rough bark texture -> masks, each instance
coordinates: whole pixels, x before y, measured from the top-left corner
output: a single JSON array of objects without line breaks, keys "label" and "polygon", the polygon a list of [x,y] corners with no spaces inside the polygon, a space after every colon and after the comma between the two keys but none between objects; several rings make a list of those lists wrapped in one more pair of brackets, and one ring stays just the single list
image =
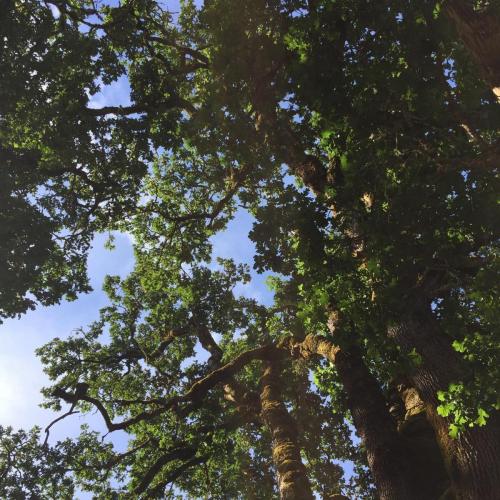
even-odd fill
[{"label": "rough bark texture", "polygon": [[[416,349],[425,362],[411,377],[412,383],[425,403],[427,417],[435,433],[452,480],[453,492],[457,499],[500,499],[500,462],[495,445],[500,442],[498,416],[492,417],[486,427],[467,430],[456,440],[451,439],[448,433],[449,422],[437,414],[437,391],[448,388],[448,382],[461,377],[456,355],[448,342],[438,335],[421,336],[408,333],[421,330],[405,323],[391,329],[390,334],[402,348],[409,352]],[[412,488],[413,483],[409,462],[379,386],[365,365],[358,351],[342,351],[334,346],[328,346],[321,340],[305,339],[312,344],[311,352],[326,356],[334,362],[342,379],[356,427],[365,444],[372,473],[382,499],[422,498],[418,488]],[[483,75],[495,94],[500,100],[500,20],[485,12],[476,12],[465,0],[447,0],[443,8],[455,24],[461,39],[480,67]],[[256,128],[263,131],[265,137],[275,136],[277,144],[287,144],[282,156],[293,171],[316,196],[323,194],[329,177],[327,170],[318,160],[304,153],[300,139],[296,137],[288,124],[280,122],[275,112],[276,104],[267,81],[265,77],[256,87],[253,100],[257,114]],[[347,235],[353,242],[353,255],[358,256],[363,246],[354,220]],[[257,66],[256,74],[269,74]],[[304,345],[298,350],[303,353],[310,348]]]},{"label": "rough bark texture", "polygon": [[[233,377],[230,377],[227,382],[223,387],[224,391],[224,398],[232,403],[236,406],[237,411],[243,422],[252,422],[260,424],[260,399],[258,393],[248,390]],[[222,367],[222,362],[223,352],[206,326],[202,324],[197,330],[197,336],[203,348],[211,354],[207,364],[214,370]]]},{"label": "rough bark texture", "polygon": [[410,457],[422,497],[428,499],[442,499],[442,495],[449,490],[450,483],[439,446],[437,442],[436,435],[426,416],[426,407],[415,388],[405,380],[401,380],[395,384],[391,393],[393,402],[390,411],[392,416],[396,419],[398,432],[400,436],[410,451]]},{"label": "rough bark texture", "polygon": [[284,62],[278,63],[272,68],[263,67],[263,62],[257,53],[254,62],[254,75],[261,75],[256,80],[253,91],[252,102],[256,112],[255,128],[262,133],[265,142],[271,142],[277,150],[282,160],[287,163],[292,173],[302,180],[305,186],[312,190],[315,195],[319,195],[324,192],[327,182],[327,169],[317,157],[306,153],[300,137],[296,134],[287,118],[281,118],[277,112],[279,100],[273,89],[272,79]]},{"label": "rough bark texture", "polygon": [[239,415],[246,422],[252,422],[258,424],[262,423],[260,418],[261,410],[260,398],[257,392],[247,390],[244,386],[233,378],[228,383],[223,386],[224,392],[224,398],[234,404]]},{"label": "rough bark texture", "polygon": [[262,380],[261,404],[262,408],[262,419],[270,430],[273,444],[272,456],[277,470],[280,498],[284,500],[313,500],[313,496],[307,476],[305,467],[301,461],[300,448],[297,442],[297,432],[295,423],[280,398],[279,363],[273,359],[265,362],[265,368]]},{"label": "rough bark texture", "polygon": [[491,416],[486,426],[467,429],[456,439],[451,438],[448,432],[449,420],[439,416],[436,409],[438,405],[437,392],[448,388],[450,382],[464,378],[460,360],[450,343],[438,329],[430,314],[422,313],[418,320],[414,317],[389,329],[389,334],[405,352],[409,352],[415,349],[422,359],[422,363],[410,375],[410,379],[426,406],[427,417],[435,432],[451,481],[451,489],[456,499],[495,500],[500,499],[500,457],[497,444],[500,443],[500,430],[498,414]]},{"label": "rough bark texture", "polygon": [[472,7],[472,2],[463,0],[448,0],[444,5],[445,12],[455,25],[462,41],[473,57],[480,68],[484,78],[489,84],[496,97],[500,100],[500,19],[491,12],[485,11],[475,11]]},{"label": "rough bark texture", "polygon": [[335,365],[347,397],[347,402],[352,415],[357,433],[361,438],[366,449],[368,461],[380,499],[387,500],[421,499],[422,495],[414,479],[414,473],[408,450],[398,434],[395,421],[389,413],[385,398],[377,381],[370,372],[364,362],[360,350],[354,346],[348,350],[342,350],[330,340],[308,334],[305,340],[292,346],[295,353],[307,357],[313,354],[323,356]]}]

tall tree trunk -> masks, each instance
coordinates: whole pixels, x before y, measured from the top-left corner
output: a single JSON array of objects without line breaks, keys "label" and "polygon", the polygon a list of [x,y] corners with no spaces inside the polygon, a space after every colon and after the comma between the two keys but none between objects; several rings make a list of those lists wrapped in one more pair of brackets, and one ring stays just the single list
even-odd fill
[{"label": "tall tree trunk", "polygon": [[[450,475],[455,495],[458,499],[498,500],[500,496],[500,461],[495,444],[500,442],[499,415],[492,416],[487,426],[468,429],[457,439],[452,439],[448,433],[449,421],[437,415],[437,391],[446,389],[452,380],[461,378],[459,359],[447,340],[433,332],[424,339],[419,333],[421,329],[410,321],[391,328],[389,334],[404,349],[410,352],[415,348],[425,362],[410,378],[426,405],[427,416],[434,430]],[[413,482],[405,451],[401,444],[394,422],[387,409],[385,399],[378,384],[365,365],[359,351],[341,351],[334,345],[315,340],[318,354],[328,357],[336,366],[347,394],[355,425],[367,448],[369,463],[382,499],[423,498],[410,487]],[[482,74],[500,101],[500,20],[490,13],[474,11],[467,0],[447,0],[444,5],[445,11],[455,24],[463,42],[481,68]],[[283,157],[293,171],[315,195],[322,195],[329,180],[328,171],[318,158],[305,154],[299,141],[288,124],[279,121],[275,111],[276,103],[268,82],[264,77],[255,88],[253,100],[257,113],[256,129],[263,129],[265,135],[278,137],[277,143],[286,144]],[[363,244],[355,220],[346,234],[353,244],[353,255],[357,256]],[[268,74],[259,67],[255,74]],[[393,449],[394,460],[386,449]]]},{"label": "tall tree trunk", "polygon": [[455,25],[462,41],[480,67],[482,74],[496,96],[500,101],[500,18],[492,12],[487,10],[477,11],[474,10],[471,1],[463,0],[447,0],[444,5],[445,12]]},{"label": "tall tree trunk", "polygon": [[439,499],[450,489],[450,481],[436,437],[435,431],[428,421],[426,413],[426,406],[418,394],[417,390],[411,385],[407,379],[400,379],[394,386],[391,392],[392,402],[390,413],[397,421],[397,428],[399,434],[409,449],[417,480],[422,498],[431,499]]},{"label": "tall tree trunk", "polygon": [[435,431],[451,481],[453,492],[456,498],[466,500],[494,500],[500,498],[500,455],[498,451],[498,443],[500,443],[500,430],[498,414],[492,415],[485,426],[465,429],[456,440],[451,438],[448,431],[450,421],[438,415],[437,410],[438,403],[437,394],[438,390],[446,390],[451,382],[463,379],[464,375],[461,360],[451,346],[449,341],[439,330],[431,313],[427,311],[414,316],[405,321],[389,328],[389,334],[405,352],[415,351],[421,356],[422,362],[410,375],[410,379],[426,406],[428,419]]},{"label": "tall tree trunk", "polygon": [[347,397],[347,403],[352,416],[357,433],[361,438],[366,449],[368,461],[380,500],[422,499],[421,491],[415,483],[409,451],[405,446],[397,431],[396,424],[389,412],[385,398],[377,381],[368,369],[358,348],[354,346],[346,350],[342,350],[328,339],[309,334],[303,342],[292,344],[292,350],[306,358],[313,354],[323,356],[334,364],[337,370]]},{"label": "tall tree trunk", "polygon": [[271,432],[273,445],[272,456],[277,470],[280,498],[284,500],[313,500],[313,496],[307,476],[305,467],[301,461],[300,450],[297,440],[297,430],[293,419],[288,412],[280,397],[279,362],[271,359],[265,362],[265,367],[262,379],[261,403],[263,420]]}]

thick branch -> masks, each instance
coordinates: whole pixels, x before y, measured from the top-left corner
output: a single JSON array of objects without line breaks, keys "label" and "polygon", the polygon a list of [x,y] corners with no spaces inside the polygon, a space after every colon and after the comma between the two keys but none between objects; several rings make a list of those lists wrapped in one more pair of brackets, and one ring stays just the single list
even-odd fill
[{"label": "thick branch", "polygon": [[258,359],[262,360],[268,358],[275,350],[274,345],[266,345],[261,347],[246,351],[241,354],[225,365],[213,371],[208,375],[202,379],[194,383],[186,394],[182,398],[183,401],[188,401],[197,402],[212,388],[219,383],[227,380],[233,376],[249,363],[254,360]]},{"label": "thick branch", "polygon": [[294,357],[298,356],[307,359],[314,355],[318,355],[327,359],[333,363],[335,363],[336,356],[340,349],[335,343],[325,337],[310,334],[302,341],[297,341],[293,339],[287,339],[283,345],[289,347]]},{"label": "thick branch", "polygon": [[[224,387],[224,398],[234,404],[239,415],[245,421],[251,421],[257,423],[261,422],[259,416],[261,408],[259,394],[248,390],[233,377],[230,377]],[[203,348],[211,354],[209,365],[219,368],[223,353],[221,349],[206,326],[201,326],[198,331],[198,337]]]},{"label": "thick branch", "polygon": [[253,89],[252,103],[256,112],[256,129],[263,132],[266,140],[275,139],[275,146],[279,147],[285,161],[289,166],[293,174],[300,178],[307,187],[316,195],[324,193],[327,182],[327,170],[320,160],[316,157],[305,153],[300,137],[296,134],[287,118],[281,120],[276,110],[278,106],[277,99],[273,92],[272,80],[280,70],[280,63],[276,62],[273,68],[265,69],[260,67],[259,58],[256,57],[254,70],[256,74],[261,75]]},{"label": "thick branch", "polygon": [[197,336],[203,348],[208,352],[209,352],[214,360],[221,361],[223,353],[221,348],[219,347],[209,330],[204,324],[198,328],[197,332]]},{"label": "thick branch", "polygon": [[[369,465],[381,500],[411,500],[419,498],[413,475],[413,465],[409,460],[409,453],[398,435],[396,425],[389,413],[385,398],[378,382],[370,372],[363,359],[360,350],[354,345],[347,349],[343,349],[327,338],[308,335],[302,342],[289,340],[284,343],[291,349],[293,355],[299,355],[307,359],[313,355],[322,356],[334,364],[346,395],[347,405],[352,415],[355,427],[365,446]],[[332,311],[329,320],[329,328],[333,334],[338,322],[338,315]]]},{"label": "thick branch", "polygon": [[110,114],[113,114],[121,116],[125,116],[138,113],[136,114],[146,113],[148,110],[147,106],[135,104],[137,105],[123,106],[106,106],[99,108],[86,108],[86,112],[91,115],[96,116],[102,116]]},{"label": "thick branch", "polygon": [[197,407],[198,407],[203,397],[216,385],[229,379],[249,363],[254,360],[261,359],[265,359],[275,352],[275,346],[271,345],[266,345],[261,347],[246,351],[241,354],[225,365],[211,372],[206,376],[193,384],[187,392],[181,396],[175,396],[166,400],[164,404],[153,410],[142,412],[132,418],[116,423],[112,421],[107,410],[101,401],[96,398],[86,395],[77,395],[58,388],[58,392],[57,396],[62,398],[68,402],[75,404],[79,401],[85,401],[94,405],[104,419],[109,432],[126,429],[131,426],[139,422],[155,418],[182,403],[193,403],[182,412],[187,413]]},{"label": "thick branch", "polygon": [[262,406],[262,418],[272,435],[272,452],[273,460],[277,470],[280,498],[284,500],[306,500],[314,498],[312,494],[305,467],[302,462],[300,452],[300,447],[297,440],[297,429],[294,421],[280,397],[280,390],[279,367],[276,360],[268,360],[265,369],[261,382],[262,382],[261,402]]},{"label": "thick branch", "polygon": [[208,455],[204,455],[199,457],[195,457],[189,460],[170,473],[165,480],[164,480],[156,487],[151,491],[151,495],[153,498],[157,498],[157,496],[162,494],[165,487],[169,484],[174,482],[188,469],[197,465],[199,465],[207,461],[209,457]]}]

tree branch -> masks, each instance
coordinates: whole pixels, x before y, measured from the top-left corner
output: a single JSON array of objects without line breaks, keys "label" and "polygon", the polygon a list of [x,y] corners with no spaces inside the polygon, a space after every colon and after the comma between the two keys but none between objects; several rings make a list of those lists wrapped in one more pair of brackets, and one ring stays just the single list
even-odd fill
[{"label": "tree branch", "polygon": [[158,112],[173,109],[182,109],[191,114],[195,112],[196,108],[188,101],[178,96],[174,96],[153,106],[142,104],[136,104],[128,106],[105,106],[101,108],[85,108],[85,111],[92,116],[104,116],[110,114],[114,114],[120,116],[127,116],[133,114],[143,114],[151,112],[158,113]]},{"label": "tree branch", "polygon": [[79,413],[79,411],[74,411],[74,409],[76,402],[71,405],[70,410],[52,421],[45,429],[45,432],[46,436],[44,441],[43,446],[47,445],[50,433],[50,429],[53,425],[62,420],[68,416]]},{"label": "tree branch", "polygon": [[148,470],[144,475],[141,481],[134,491],[138,495],[142,494],[150,485],[155,478],[165,465],[174,460],[188,460],[196,454],[197,448],[191,447],[184,447],[182,448],[176,447],[160,457]]},{"label": "tree branch", "polygon": [[[183,413],[188,413],[197,407],[204,396],[214,387],[218,384],[232,377],[245,366],[252,361],[259,359],[265,359],[276,352],[276,346],[269,344],[242,353],[230,362],[220,368],[216,369],[200,380],[194,383],[184,395],[180,396],[175,396],[166,400],[164,404],[153,410],[142,412],[132,418],[119,422],[113,422],[108,412],[102,402],[96,398],[86,395],[77,395],[58,388],[57,392],[57,396],[75,404],[79,401],[85,401],[95,406],[103,418],[107,427],[109,432],[126,429],[135,424],[145,420],[150,420],[164,413],[170,409],[177,407],[180,403],[194,403],[183,411]],[[65,416],[57,418],[60,421]]]},{"label": "tree branch", "polygon": [[207,454],[200,457],[195,457],[188,461],[170,473],[165,480],[160,483],[151,493],[151,495],[153,498],[163,490],[168,484],[172,483],[176,480],[188,469],[194,466],[199,465],[207,461],[210,455]]},{"label": "tree branch", "polygon": [[276,349],[274,345],[269,344],[250,350],[246,351],[241,354],[225,365],[213,371],[208,375],[202,379],[194,383],[188,391],[182,398],[183,401],[188,401],[197,402],[212,388],[219,383],[228,379],[233,376],[245,366],[252,361],[258,359],[262,360],[268,358]]},{"label": "tree branch", "polygon": [[209,64],[209,59],[203,54],[198,50],[187,46],[181,45],[174,41],[170,41],[163,37],[152,35],[150,35],[146,38],[150,41],[154,42],[177,49],[178,51],[182,53],[190,56],[206,66]]}]

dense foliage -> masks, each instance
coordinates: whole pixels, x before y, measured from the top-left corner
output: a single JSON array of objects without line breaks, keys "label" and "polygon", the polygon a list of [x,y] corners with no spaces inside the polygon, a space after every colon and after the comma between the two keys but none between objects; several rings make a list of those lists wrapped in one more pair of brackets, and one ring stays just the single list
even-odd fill
[{"label": "dense foliage", "polygon": [[[85,266],[90,243],[95,232],[121,230],[133,235],[136,263],[128,278],[108,277],[104,286],[110,300],[94,323],[66,339],[54,339],[38,351],[54,386],[44,389],[47,407],[72,413],[98,410],[110,432],[125,431],[129,438],[129,451],[119,453],[85,428],[80,439],[52,446],[38,443],[35,433],[4,431],[0,440],[6,451],[19,447],[35,458],[12,469],[11,451],[1,452],[0,481],[7,496],[30,494],[50,498],[54,487],[70,498],[72,482],[102,498],[312,498],[311,491],[326,499],[342,494],[358,498],[493,498],[500,485],[498,451],[490,451],[499,435],[498,208],[496,204],[500,121],[497,74],[486,45],[500,23],[495,2],[323,0],[206,0],[203,6],[185,0],[177,17],[155,0],[129,0],[116,5],[84,0],[2,0],[0,71],[1,258],[0,316],[7,317],[89,290]],[[227,259],[212,259],[212,239],[243,211],[253,216],[254,272],[268,273],[275,300],[270,306],[240,295],[241,285],[251,279],[249,268]],[[129,102],[97,108],[95,95],[118,80],[130,86]],[[10,485],[18,468],[25,479],[35,467],[54,469],[50,483]],[[483,26],[481,51],[471,35]],[[47,462],[39,465],[39,453],[48,453]]]}]

